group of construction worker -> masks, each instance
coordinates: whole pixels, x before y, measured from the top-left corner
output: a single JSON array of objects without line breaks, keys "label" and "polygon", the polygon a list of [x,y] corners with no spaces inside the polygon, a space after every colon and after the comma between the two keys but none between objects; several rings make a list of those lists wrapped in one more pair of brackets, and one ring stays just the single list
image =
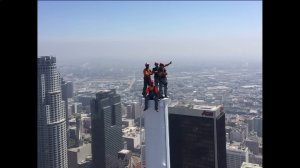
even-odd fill
[{"label": "group of construction worker", "polygon": [[[172,61],[167,64],[159,63],[155,62],[155,67],[151,70],[148,63],[145,64],[145,69],[143,70],[144,78],[144,83],[143,92],[142,94],[145,99],[145,106],[144,111],[147,110],[148,106],[148,101],[150,100],[154,100],[155,102],[155,109],[158,113],[158,100],[163,98],[167,98],[167,84],[168,86],[167,77],[167,72],[165,68],[167,66],[173,63],[172,62]],[[154,81],[152,80],[151,79],[151,75],[154,75]]]}]

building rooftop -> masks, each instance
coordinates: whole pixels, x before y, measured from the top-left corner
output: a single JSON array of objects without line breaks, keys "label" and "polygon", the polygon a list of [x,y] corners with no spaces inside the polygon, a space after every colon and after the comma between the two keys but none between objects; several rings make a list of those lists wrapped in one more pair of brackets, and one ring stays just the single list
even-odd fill
[{"label": "building rooftop", "polygon": [[219,107],[220,106],[215,106],[201,105],[195,105],[194,104],[193,109],[202,110],[213,111],[217,111]]},{"label": "building rooftop", "polygon": [[76,126],[69,126],[69,129],[72,130],[76,130]]},{"label": "building rooftop", "polygon": [[69,118],[69,122],[76,122],[76,119],[74,118],[70,119]]},{"label": "building rooftop", "polygon": [[123,137],[127,137],[128,138],[133,137],[137,137],[139,135],[140,131],[138,127],[127,127],[123,129],[122,128],[123,136]]},{"label": "building rooftop", "polygon": [[239,142],[233,142],[235,143],[230,143],[232,144],[228,143],[226,145],[226,149],[231,151],[244,152],[245,152],[249,149],[246,147],[241,146]]},{"label": "building rooftop", "polygon": [[241,168],[261,168],[263,167],[259,166],[259,164],[256,164],[245,162],[243,162],[241,166]]},{"label": "building rooftop", "polygon": [[89,143],[85,144],[84,142],[81,146],[68,149],[68,151],[74,152],[78,152],[83,148],[87,147],[87,146],[92,144]]},{"label": "building rooftop", "polygon": [[216,118],[221,115],[223,111],[223,107],[220,105],[214,105],[216,106],[208,105],[190,105],[192,106],[184,107],[183,106],[171,107],[169,109],[169,114],[175,114],[193,116],[211,118]]},{"label": "building rooftop", "polygon": [[127,154],[130,153],[130,150],[124,149],[122,149],[122,150],[117,153]]}]

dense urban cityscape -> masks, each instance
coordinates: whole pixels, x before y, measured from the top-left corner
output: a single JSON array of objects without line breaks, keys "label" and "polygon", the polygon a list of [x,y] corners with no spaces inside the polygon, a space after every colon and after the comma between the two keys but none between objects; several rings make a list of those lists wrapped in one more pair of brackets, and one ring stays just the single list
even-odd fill
[{"label": "dense urban cityscape", "polygon": [[[226,149],[227,168],[240,168],[244,162],[256,164],[262,166],[262,76],[261,69],[250,67],[246,64],[239,67],[224,69],[215,68],[189,72],[177,72],[172,64],[168,69],[169,97],[172,101],[169,105],[169,111],[176,110],[176,108],[190,108],[196,105],[223,105],[225,113]],[[122,150],[117,154],[125,156],[118,158],[123,162],[115,161],[111,161],[121,167],[129,166],[133,168],[143,166],[145,167],[142,153],[145,142],[144,116],[142,93],[143,78],[142,70],[129,73],[123,70],[112,69],[107,72],[103,72],[96,76],[94,69],[77,68],[77,71],[69,71],[70,67],[58,67],[60,73],[61,79],[62,100],[66,102],[67,121],[68,127],[67,132],[68,146],[67,155],[69,168],[82,167],[90,167],[92,164],[92,122],[91,101],[96,98],[96,94],[102,90],[114,89],[116,94],[120,95],[120,104],[122,119]]]},{"label": "dense urban cityscape", "polygon": [[37,168],[263,168],[263,117],[262,44],[262,1],[38,1],[37,98]]}]

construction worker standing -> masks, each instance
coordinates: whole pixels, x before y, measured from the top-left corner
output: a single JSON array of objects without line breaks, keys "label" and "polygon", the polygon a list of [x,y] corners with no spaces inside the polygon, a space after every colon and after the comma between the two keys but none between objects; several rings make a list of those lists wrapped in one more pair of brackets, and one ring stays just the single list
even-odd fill
[{"label": "construction worker standing", "polygon": [[150,68],[149,69],[149,65],[147,62],[145,65],[145,69],[143,70],[144,78],[144,85],[142,94],[145,98],[146,94],[146,90],[147,86],[148,85],[150,84],[152,72]]},{"label": "construction worker standing", "polygon": [[152,73],[154,74],[154,82],[155,86],[157,86],[158,88],[159,78],[158,71],[159,65],[158,61],[157,63],[156,61],[154,65],[156,66],[152,69]]},{"label": "construction worker standing", "polygon": [[[152,69],[152,73],[154,74],[154,82],[155,86],[158,86],[159,82],[159,73],[158,75],[159,63],[157,62],[156,61],[154,65],[156,66]],[[163,66],[165,67],[171,64],[172,62],[171,60],[171,62]]]},{"label": "construction worker standing", "polygon": [[[160,98],[168,97],[167,94],[167,84],[168,86],[167,77],[166,78],[167,74],[165,67],[171,64],[173,62],[171,61],[170,63],[165,65],[162,63],[160,63],[160,65],[158,69],[159,81],[159,90]],[[164,87],[164,90],[161,88]]]},{"label": "construction worker standing", "polygon": [[146,89],[145,105],[144,111],[148,109],[148,101],[150,100],[154,100],[155,102],[155,109],[158,113],[158,98],[159,94],[157,86],[154,86],[153,81],[152,79],[150,82],[150,84]]}]

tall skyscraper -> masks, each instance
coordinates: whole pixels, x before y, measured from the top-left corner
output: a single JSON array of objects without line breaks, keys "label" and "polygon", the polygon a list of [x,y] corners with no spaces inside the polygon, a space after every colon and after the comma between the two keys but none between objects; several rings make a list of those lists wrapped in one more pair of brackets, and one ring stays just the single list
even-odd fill
[{"label": "tall skyscraper", "polygon": [[250,151],[254,154],[259,154],[259,141],[258,137],[254,136],[250,136],[245,140],[244,141],[244,145],[248,147]]},{"label": "tall skyscraper", "polygon": [[249,151],[247,147],[241,147],[238,143],[237,145],[233,144],[227,144],[226,151],[227,149],[227,168],[240,168],[243,162],[249,162]]},{"label": "tall skyscraper", "polygon": [[262,117],[260,116],[257,116],[247,119],[248,126],[249,128],[249,132],[254,131],[258,133],[256,134],[260,137],[262,137]]},{"label": "tall skyscraper", "polygon": [[132,107],[129,103],[126,107],[127,111],[127,118],[134,119],[132,112]]},{"label": "tall skyscraper", "polygon": [[96,98],[91,101],[92,123],[92,152],[93,168],[111,168],[116,167],[121,163],[118,159],[118,152],[123,149],[122,134],[121,106],[121,102],[120,95],[116,94],[116,90],[104,90],[96,93]]},{"label": "tall skyscraper", "polygon": [[141,115],[142,107],[141,109],[141,104],[138,102],[132,102],[131,106],[132,104],[132,118],[135,119],[139,119]]},{"label": "tall skyscraper", "polygon": [[181,107],[177,107],[169,108],[169,134],[170,156],[170,163],[172,168],[181,168],[185,167],[202,168],[226,168],[226,148],[225,125],[225,115],[223,111],[221,106],[208,106],[194,105],[193,108]]},{"label": "tall skyscraper", "polygon": [[67,133],[66,131],[67,135],[67,147],[69,147],[70,146],[69,141],[70,134],[69,127],[69,118],[68,105],[69,107],[68,102],[68,97],[69,99],[67,92],[68,92],[66,88],[67,88],[66,82],[64,81],[62,77],[61,78],[61,89],[62,99],[65,103],[64,102],[64,107],[66,118],[66,127],[67,131],[66,129]]},{"label": "tall skyscraper", "polygon": [[61,82],[59,73],[57,72],[56,63],[56,58],[51,56],[43,56],[38,59],[38,168],[68,168],[67,151],[67,146],[66,123],[66,118],[64,105],[64,101],[62,101],[61,86]]},{"label": "tall skyscraper", "polygon": [[142,160],[142,162],[146,168],[169,168],[174,166],[170,165],[170,156],[169,145],[168,114],[168,106],[171,100],[168,98],[163,98],[158,103],[158,112],[155,111],[154,104],[154,100],[150,100],[148,106],[149,108],[144,112],[145,124],[145,152],[143,151],[141,158],[147,160]]},{"label": "tall skyscraper", "polygon": [[72,148],[68,149],[68,158],[69,168],[92,168],[91,150],[91,144],[89,143],[83,143],[83,144],[77,147]]},{"label": "tall skyscraper", "polygon": [[74,89],[73,85],[73,82],[69,81],[66,81],[62,80],[62,94],[63,98],[73,98],[74,94],[73,87]]},{"label": "tall skyscraper", "polygon": [[82,128],[82,124],[81,117],[80,113],[79,116],[77,113],[76,120],[76,135],[75,142],[75,146],[78,147],[82,145],[81,135],[81,131],[80,131]]},{"label": "tall skyscraper", "polygon": [[257,116],[253,118],[253,123],[254,131],[256,131],[258,136],[261,137],[262,137],[262,117],[258,116]]}]

